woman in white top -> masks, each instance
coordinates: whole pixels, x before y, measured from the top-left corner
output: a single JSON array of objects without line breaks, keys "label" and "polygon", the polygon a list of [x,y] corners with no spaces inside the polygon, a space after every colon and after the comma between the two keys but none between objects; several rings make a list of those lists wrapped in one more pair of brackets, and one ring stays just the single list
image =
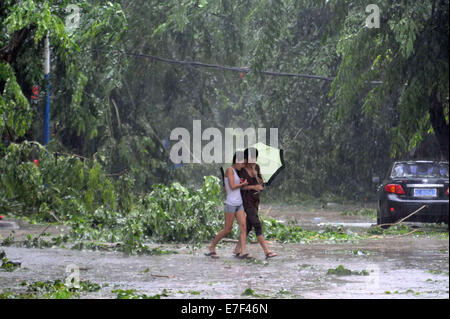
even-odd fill
[{"label": "woman in white top", "polygon": [[241,252],[239,256],[241,258],[249,258],[249,256],[246,252],[246,218],[240,189],[248,184],[247,180],[242,182],[237,173],[240,170],[245,166],[244,156],[243,152],[238,152],[234,154],[232,166],[227,169],[225,175],[225,187],[227,194],[227,198],[225,202],[225,226],[214,239],[209,248],[209,253],[204,255],[214,258],[219,258],[219,257],[215,250],[217,243],[225,236],[231,232],[233,224],[234,218],[236,218],[238,222],[240,230],[240,240]]}]

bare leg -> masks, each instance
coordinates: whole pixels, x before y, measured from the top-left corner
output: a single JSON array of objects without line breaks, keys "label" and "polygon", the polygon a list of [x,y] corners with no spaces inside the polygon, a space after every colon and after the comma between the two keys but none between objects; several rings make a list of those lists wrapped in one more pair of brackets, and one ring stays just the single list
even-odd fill
[{"label": "bare leg", "polygon": [[240,254],[241,250],[241,241],[240,239],[236,245],[235,249],[233,251],[234,254],[236,255]]},{"label": "bare leg", "polygon": [[[265,240],[263,235],[259,235],[261,236],[257,236],[257,239],[263,250],[265,254],[267,254],[271,253],[270,249],[269,249],[267,244]],[[234,250],[234,254],[239,254],[241,249],[241,245],[240,242],[238,242]]]},{"label": "bare leg", "polygon": [[240,239],[238,244],[240,247],[240,254],[241,256],[246,254],[246,242],[247,232],[246,219],[246,215],[244,211],[238,211],[236,214],[236,218],[238,221],[239,226],[240,230]]},{"label": "bare leg", "polygon": [[[239,240],[236,245],[235,249],[233,251],[234,255],[240,255],[241,251],[241,240]],[[248,222],[247,213],[245,213],[246,232],[245,241],[245,243],[248,236],[249,232],[249,226]]]},{"label": "bare leg", "polygon": [[257,239],[263,250],[265,254],[268,254],[270,251],[265,240],[263,235],[259,235],[261,236],[257,236]]},{"label": "bare leg", "polygon": [[239,254],[241,249],[240,241],[239,240],[233,252],[235,255]]},{"label": "bare leg", "polygon": [[209,247],[210,252],[215,252],[215,248],[218,242],[225,236],[231,232],[235,215],[232,213],[225,213],[225,226],[218,234],[214,239],[210,246]]}]

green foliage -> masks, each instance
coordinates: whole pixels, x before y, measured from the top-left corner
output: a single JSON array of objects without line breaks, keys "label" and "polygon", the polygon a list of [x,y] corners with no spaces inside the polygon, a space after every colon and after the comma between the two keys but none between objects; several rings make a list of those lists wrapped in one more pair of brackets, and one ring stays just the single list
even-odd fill
[{"label": "green foliage", "polygon": [[253,289],[249,288],[247,288],[242,294],[242,296],[258,296]]},{"label": "green foliage", "polygon": [[[448,123],[448,100],[449,88],[447,79],[449,74],[448,55],[448,40],[448,1],[406,1],[394,4],[389,1],[381,1],[377,4],[380,8],[382,17],[379,29],[370,29],[362,27],[366,17],[361,16],[362,10],[371,1],[341,1],[332,8],[335,13],[334,29],[331,33],[340,37],[336,50],[342,59],[337,77],[333,84],[331,94],[337,96],[340,119],[346,121],[347,114],[369,115],[385,132],[390,134],[392,140],[391,155],[398,158],[411,150],[418,148],[428,135],[435,136],[440,146],[440,151],[426,156],[431,157],[440,156],[448,159]],[[381,81],[381,85],[372,85],[370,81]],[[339,9],[343,6],[348,7],[347,12]]]},{"label": "green foliage", "polygon": [[37,44],[42,38],[46,36],[47,32],[51,32],[55,34],[59,42],[68,47],[71,43],[66,33],[63,21],[56,15],[52,13],[52,6],[54,1],[50,1],[46,0],[42,1],[25,0],[16,3],[9,7],[10,13],[4,21],[4,26],[10,34],[28,27],[32,26],[36,28],[34,36],[34,43]]},{"label": "green foliage", "polygon": [[8,272],[12,272],[21,266],[16,264],[15,264],[9,261],[4,251],[0,251],[0,259],[1,263],[0,270],[3,270]]},{"label": "green foliage", "polygon": [[29,233],[23,244],[24,247],[29,248],[44,248],[59,247],[66,243],[68,243],[69,239],[69,235],[61,235],[52,237],[48,240],[43,238],[37,237],[32,238],[32,237]]},{"label": "green foliage", "polygon": [[174,183],[169,187],[161,185],[155,186],[153,191],[141,200],[142,209],[146,210],[146,234],[154,238],[164,242],[171,241],[185,242],[189,241],[198,242],[211,239],[215,234],[223,225],[218,207],[220,199],[221,188],[219,179],[211,176],[206,176],[202,189],[195,191],[190,190],[178,183]]},{"label": "green foliage", "polygon": [[358,271],[352,271],[348,269],[346,269],[343,265],[339,265],[337,268],[333,269],[328,269],[327,274],[328,275],[346,276],[355,275],[364,276],[368,276],[369,274],[370,273],[366,270]]},{"label": "green foliage", "polygon": [[[37,213],[42,220],[55,221],[51,214],[54,214],[61,219],[69,219],[85,211],[94,212],[98,207],[103,206],[114,211],[116,203],[114,183],[105,174],[97,162],[87,160],[83,161],[79,158],[74,156],[58,156],[50,153],[38,143],[32,142],[25,142],[21,144],[10,144],[0,163],[0,170],[2,174],[0,178],[0,208],[5,212],[25,216]],[[34,163],[34,159],[38,159],[39,167]]]},{"label": "green foliage", "polygon": [[53,281],[44,281],[46,282],[37,281],[30,284],[23,282],[22,286],[26,287],[26,292],[15,294],[10,291],[0,293],[0,299],[67,299],[80,298],[82,294],[90,293],[99,291],[102,288],[98,284],[87,281],[79,281],[80,287],[78,288],[66,286],[64,280],[57,280]]},{"label": "green foliage", "polygon": [[264,237],[270,240],[276,240],[283,243],[306,243],[314,240],[337,241],[355,241],[363,238],[366,236],[353,233],[345,233],[342,228],[332,228],[328,227],[324,230],[315,231],[315,230],[310,231],[303,229],[299,226],[297,221],[291,221],[286,224],[278,222],[274,219],[270,219],[268,220],[261,218],[263,223]]},{"label": "green foliage", "polygon": [[32,115],[30,105],[17,82],[17,79],[11,66],[0,61],[0,81],[5,83],[3,91],[0,91],[0,134],[7,127],[14,131],[17,136],[24,136],[31,123]]},{"label": "green foliage", "polygon": [[[36,65],[29,65],[35,63],[41,67],[41,58],[26,53],[34,51],[38,44],[49,31],[54,37],[54,44],[64,50],[71,51],[77,48],[76,44],[70,40],[66,33],[64,24],[60,17],[54,11],[54,1],[35,1],[31,0],[21,1],[8,1],[0,4],[0,14],[2,14],[2,22],[0,36],[1,57],[0,62],[0,135],[6,130],[13,139],[24,136],[31,126],[33,113],[28,98],[28,93],[23,91],[23,87],[31,87],[43,72],[36,70]],[[16,46],[22,45],[28,40],[29,49],[21,56],[15,56]],[[11,54],[15,59],[11,61],[2,55],[6,53]],[[55,8],[61,9],[65,4],[59,1]],[[30,82],[24,84],[24,79]],[[22,78],[19,83],[17,78]]]},{"label": "green foliage", "polygon": [[[201,189],[191,190],[178,183],[169,186],[155,185],[152,192],[139,198],[131,197],[117,205],[117,196],[128,192],[120,177],[116,182],[106,176],[97,161],[84,160],[71,156],[57,156],[49,153],[37,143],[24,142],[23,144],[11,144],[4,158],[0,163],[0,170],[5,173],[0,176],[0,202],[2,212],[18,216],[25,216],[38,222],[61,220],[71,228],[70,239],[77,241],[103,241],[121,244],[121,249],[128,253],[157,253],[144,245],[145,241],[150,239],[158,241],[191,242],[197,243],[208,240],[220,230],[223,225],[218,208],[221,197],[220,181],[217,177],[207,176]],[[28,237],[25,243],[27,247],[43,247],[57,245],[68,241],[68,237],[54,238],[50,241]],[[32,162],[34,158],[39,158],[39,167]],[[8,244],[8,239],[4,239],[4,244]]]},{"label": "green foliage", "polygon": [[[184,165],[176,168],[169,160],[167,143],[173,127],[189,127],[193,120],[200,119],[210,127],[277,127],[288,168],[278,178],[268,196],[285,201],[304,201],[324,204],[347,198],[364,201],[375,194],[370,177],[383,174],[391,159],[402,156],[440,134],[448,139],[448,37],[448,1],[379,1],[382,17],[380,30],[364,28],[367,0],[349,1],[302,0],[270,1],[224,0],[220,1],[168,0],[131,1],[5,0],[0,3],[0,158],[0,210],[42,221],[54,221],[53,215],[70,225],[73,237],[82,247],[99,245],[85,242],[95,240],[120,243],[120,249],[132,253],[149,253],[144,243],[148,240],[194,242],[209,240],[223,224],[217,208],[221,190],[217,180],[208,177],[200,190],[194,190],[203,176],[218,175],[217,165]],[[51,124],[52,140],[46,150],[31,141],[41,139],[43,91],[38,101],[29,102],[32,85],[46,86],[42,69],[43,38],[49,31],[52,48],[52,105]],[[301,241],[313,238],[344,239],[346,235],[338,232],[310,233],[293,224],[286,225],[266,220],[268,235],[283,241]],[[236,72],[155,62],[151,59],[124,55],[120,51],[149,54],[181,60],[245,67],[249,70],[241,78]],[[262,76],[264,70],[337,77],[332,84],[311,79]],[[78,4],[82,14],[79,29],[65,30],[66,7],[70,3]],[[30,239],[29,246],[45,246],[45,241]],[[438,148],[433,143],[426,155],[434,157]],[[74,153],[82,156],[60,155],[56,153]],[[39,158],[39,168],[31,161]],[[383,81],[379,86],[370,81]]]},{"label": "green foliage", "polygon": [[162,294],[158,294],[151,296],[149,296],[145,294],[138,294],[136,290],[132,289],[126,290],[119,289],[111,291],[117,295],[116,299],[161,299],[161,297],[169,297],[168,292],[165,288],[161,293]]}]

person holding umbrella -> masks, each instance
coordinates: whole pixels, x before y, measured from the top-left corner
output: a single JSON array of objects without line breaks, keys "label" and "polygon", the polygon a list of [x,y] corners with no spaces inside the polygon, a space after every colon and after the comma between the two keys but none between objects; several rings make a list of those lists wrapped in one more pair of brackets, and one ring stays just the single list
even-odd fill
[{"label": "person holding umbrella", "polygon": [[[246,214],[247,236],[253,228],[254,228],[257,239],[263,250],[267,259],[272,258],[278,255],[269,249],[262,233],[262,224],[258,214],[260,197],[259,199],[259,194],[264,188],[264,182],[261,175],[260,167],[256,163],[258,156],[258,150],[255,148],[251,148],[244,151],[244,156],[246,165],[240,172],[239,176],[248,182],[248,185],[241,188],[243,203]],[[241,242],[238,243],[234,251],[235,256],[240,256],[242,248]]]},{"label": "person holding umbrella", "polygon": [[246,244],[246,219],[241,192],[241,188],[247,185],[247,181],[240,178],[238,173],[245,165],[245,156],[243,152],[236,152],[233,157],[233,165],[227,169],[225,173],[224,184],[227,193],[227,197],[225,203],[225,226],[214,239],[209,248],[209,253],[205,253],[205,255],[215,259],[219,257],[215,250],[216,245],[223,237],[231,232],[234,220],[235,217],[238,222],[240,230],[240,247],[242,247],[237,257],[244,259],[245,258],[252,258],[245,252]]}]

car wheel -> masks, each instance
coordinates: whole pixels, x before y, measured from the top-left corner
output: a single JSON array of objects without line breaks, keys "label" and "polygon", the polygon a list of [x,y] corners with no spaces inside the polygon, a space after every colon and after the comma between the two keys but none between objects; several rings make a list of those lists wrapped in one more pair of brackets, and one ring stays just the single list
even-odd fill
[{"label": "car wheel", "polygon": [[389,225],[385,225],[382,224],[387,224],[391,223],[391,221],[384,218],[385,219],[381,218],[377,218],[377,225],[383,225],[383,226],[380,227],[383,229],[387,229],[391,227]]},{"label": "car wheel", "polygon": [[[383,217],[381,204],[380,206],[377,213],[377,225],[381,225],[385,224],[392,223],[392,222],[391,218]],[[380,227],[383,229],[387,229],[391,226],[385,225]]]}]

